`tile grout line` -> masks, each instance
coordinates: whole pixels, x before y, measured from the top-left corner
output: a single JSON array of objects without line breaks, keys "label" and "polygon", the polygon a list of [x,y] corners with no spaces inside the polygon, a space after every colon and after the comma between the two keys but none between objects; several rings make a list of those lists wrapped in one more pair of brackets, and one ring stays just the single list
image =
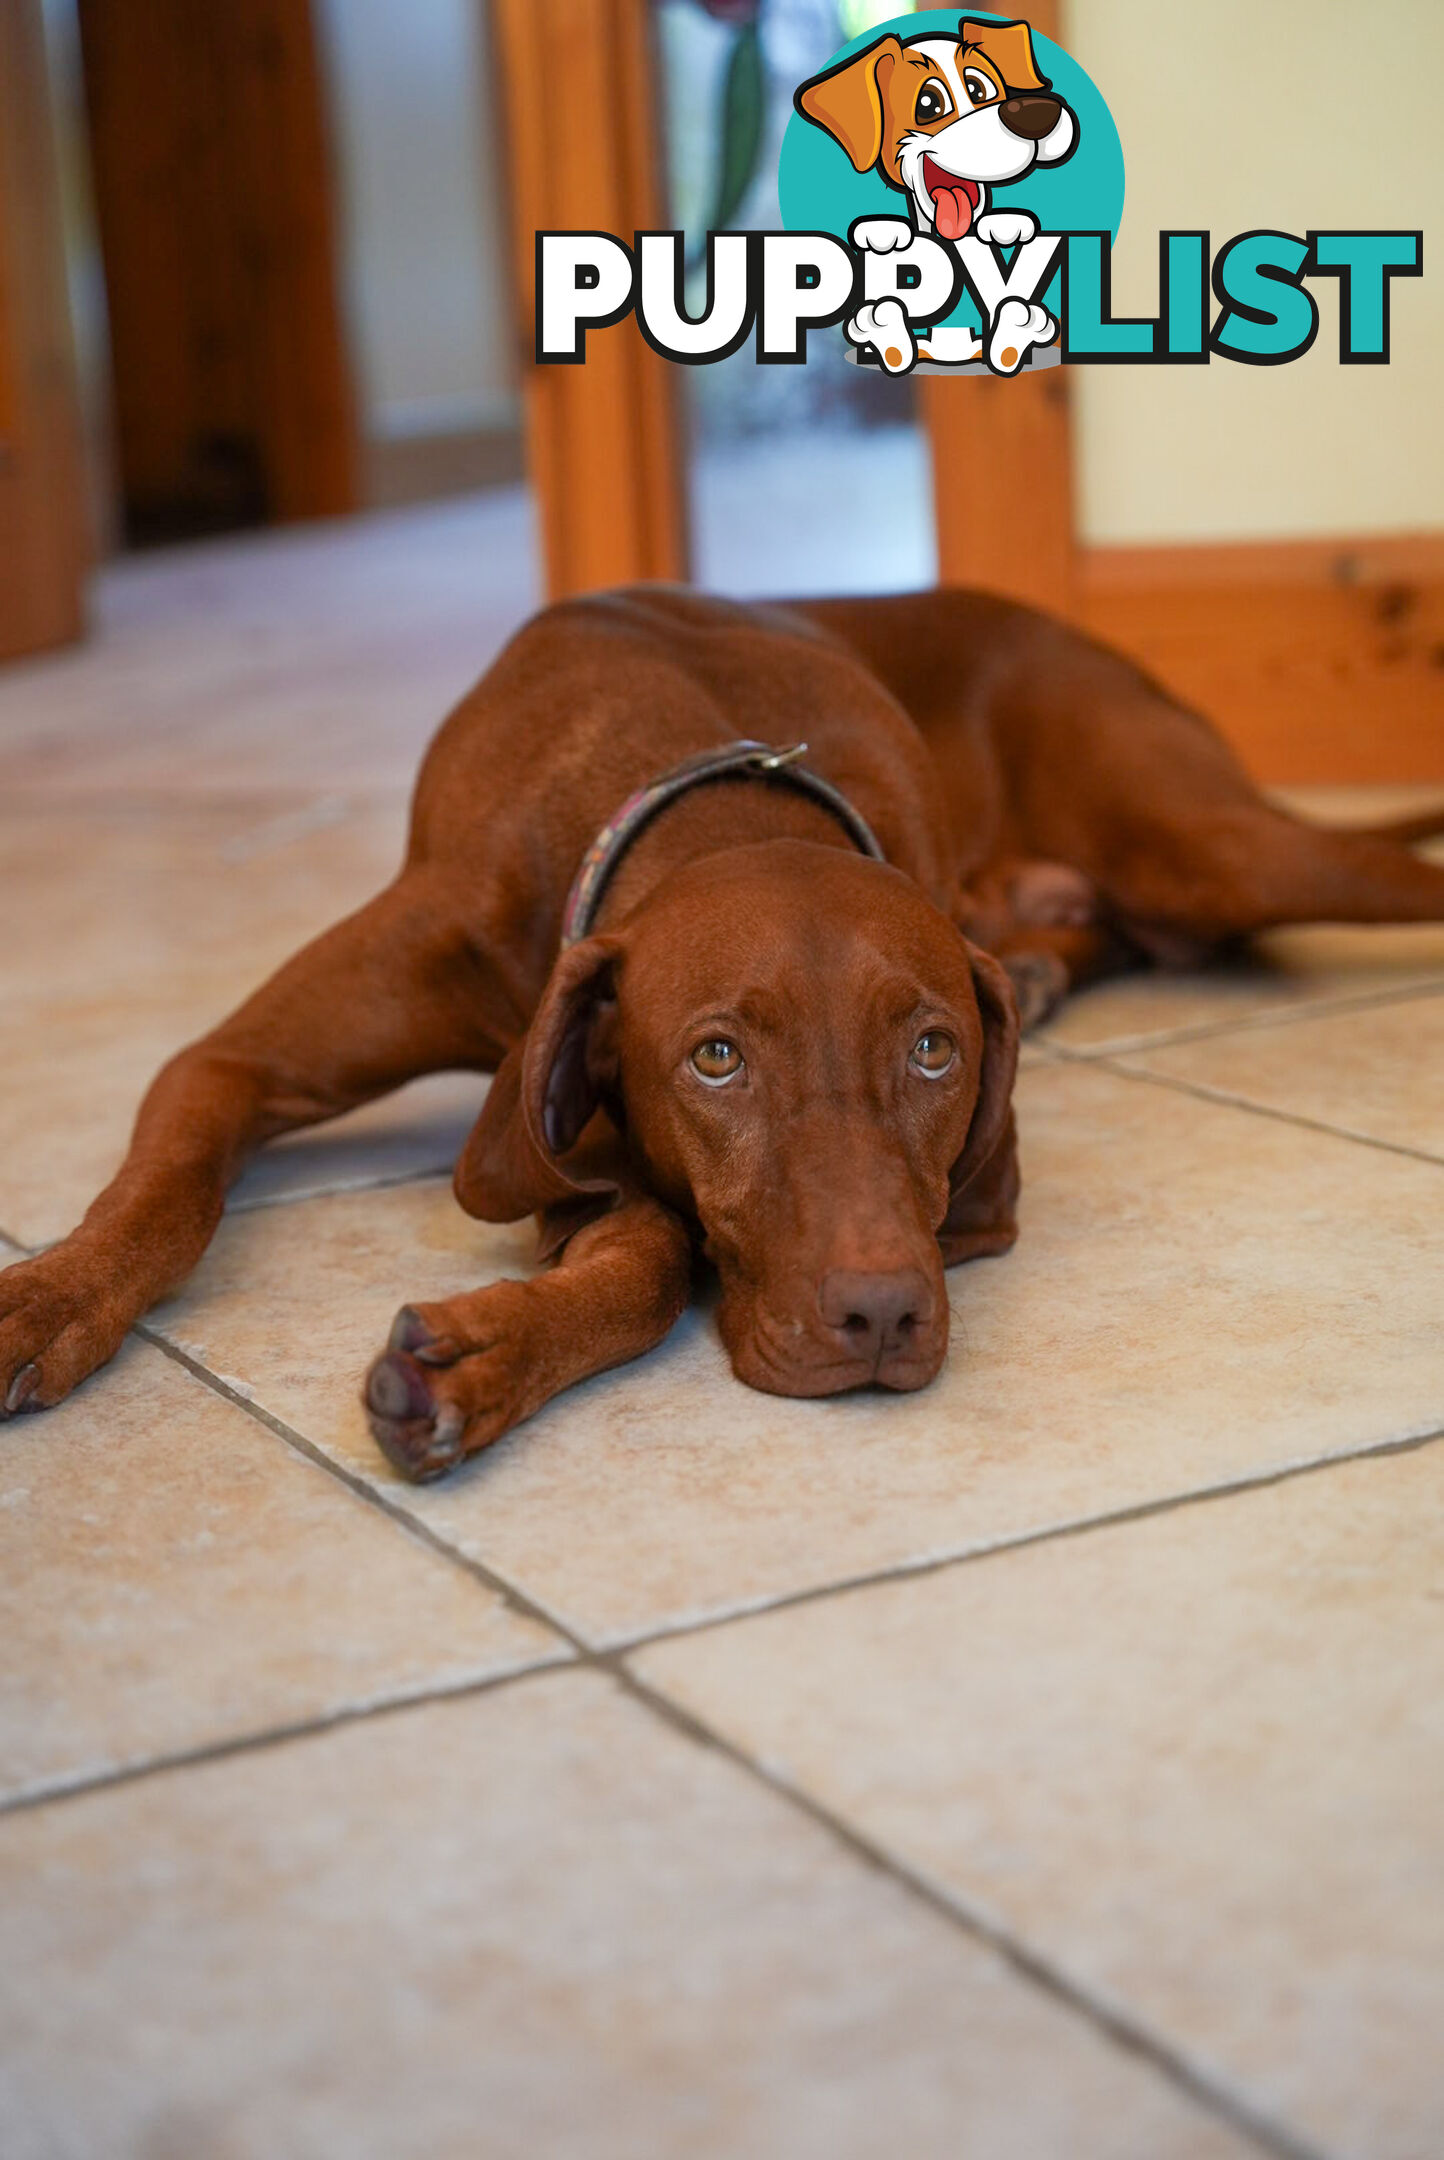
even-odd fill
[{"label": "tile grout line", "polygon": [[[383,1173],[373,1178],[347,1183],[307,1186],[296,1190],[257,1195],[227,1204],[223,1219],[261,1213],[291,1205],[397,1189],[412,1185],[438,1185],[452,1178],[454,1165],[436,1165],[428,1167]],[[64,1243],[71,1232],[65,1232],[31,1245],[12,1235],[0,1224],[0,1241],[12,1245],[22,1258],[37,1258]]]},{"label": "tile grout line", "polygon": [[605,1654],[625,1657],[638,1651],[871,1588],[912,1581],[1043,1545],[1063,1542],[1273,1487],[1354,1463],[1412,1452],[1444,1441],[1444,1425],[1432,1425],[1426,1430],[1401,1434],[1271,1466],[1205,1486],[1188,1488],[1099,1513],[1029,1528],[1007,1535],[712,1611],[606,1642]]},{"label": "tile grout line", "polygon": [[981,1905],[913,1865],[754,1756],[700,1716],[605,1654],[587,1661],[596,1669],[613,1670],[626,1691],[665,1723],[734,1764],[822,1830],[853,1857],[883,1875],[914,1900],[993,1953],[1024,1980],[1099,2032],[1108,2042],[1141,2059],[1206,2110],[1277,2160],[1330,2160],[1328,2155],[1261,2111],[1219,2073],[1199,2063],[1120,2002],[1111,2001],[1074,1976]]},{"label": "tile grout line", "polygon": [[[1433,978],[1405,988],[1314,1000],[1295,1007],[1276,1008],[1237,1020],[1191,1024],[1153,1034],[1108,1038],[1096,1046],[1063,1043],[1040,1031],[1024,1037],[1025,1046],[1046,1062],[1095,1065],[1191,1091],[1189,1085],[1122,1062],[1153,1051],[1241,1033],[1263,1031],[1308,1021],[1444,997],[1444,980]],[[239,1199],[226,1206],[226,1215],[242,1215],[305,1202],[442,1182],[453,1176],[454,1163],[437,1163],[336,1183],[322,1183]],[[1200,1084],[1195,1088],[1202,1098],[1254,1110],[1339,1137],[1436,1162],[1437,1156],[1255,1103],[1251,1099],[1208,1090]],[[67,1232],[30,1246],[0,1226],[0,1237],[26,1257],[35,1257],[63,1242]]]},{"label": "tile grout line", "polygon": [[106,1768],[39,1782],[0,1797],[0,1819],[139,1783],[153,1776],[199,1767],[272,1748],[409,1710],[489,1694],[537,1677],[580,1669],[580,1660],[557,1651],[508,1669],[456,1681],[427,1684],[268,1726]]},{"label": "tile grout line", "polygon": [[1163,1087],[1203,1102],[1234,1109],[1352,1145],[1357,1145],[1444,1170],[1444,1158],[1425,1150],[1278,1108],[1255,1099],[1125,1062],[1120,1056],[1084,1056],[1062,1050],[1055,1053],[1055,1063],[1079,1069],[1104,1072],[1133,1082]]},{"label": "tile grout line", "polygon": [[433,1185],[447,1181],[454,1175],[454,1162],[383,1173],[351,1182],[306,1186],[294,1190],[243,1197],[227,1207],[226,1214],[235,1217],[300,1203],[390,1190],[409,1185]]},{"label": "tile grout line", "polygon": [[[611,1678],[645,1710],[685,1736],[717,1752],[827,1833],[837,1844],[999,1957],[1024,1980],[1094,2027],[1108,2042],[1137,2057],[1276,2160],[1328,2160],[1326,2155],[1271,2118],[1126,2008],[1100,1997],[986,1911],[946,1885],[935,1882],[759,1760],[626,1665],[625,1657],[648,1643],[749,1616],[742,1611],[611,1647],[597,1647],[561,1618],[485,1564],[462,1552],[274,1414],[239,1391],[157,1331],[139,1322],[132,1331],[220,1397],[249,1414],[292,1449],[384,1514],[429,1550],[472,1575],[514,1611],[545,1627],[573,1652],[473,1681],[416,1691],[44,1789],[0,1802],[0,1817],[181,1769],[323,1734],[328,1730],[432,1703],[488,1693],[543,1675],[583,1670]],[[803,1593],[778,1604],[805,1603],[890,1579],[906,1579],[1008,1550],[1131,1521],[1330,1467],[1335,1463],[1403,1451],[1444,1437],[1437,1431],[1283,1467],[1276,1472],[1026,1534],[1017,1539]]]},{"label": "tile grout line", "polygon": [[690,1742],[718,1755],[809,1820],[850,1855],[998,1957],[1024,1980],[1100,2031],[1105,2040],[1140,2059],[1278,2160],[1328,2160],[1262,2115],[1215,2073],[1197,2065],[1123,2006],[1103,2000],[979,1906],[905,1862],[798,1787],[780,1777],[698,1715],[628,1669],[619,1653],[590,1651],[578,1640],[574,1659],[553,1658],[477,1679],[404,1693],[258,1732],[230,1737],[164,1756],[26,1790],[0,1801],[0,1819],[139,1783],[155,1775],[207,1766],[411,1710],[498,1693],[525,1682],[583,1672],[611,1680],[645,1712]]},{"label": "tile grout line", "polygon": [[609,1677],[644,1709],[695,1743],[711,1748],[809,1819],[846,1850],[1003,1960],[1024,1979],[1094,2027],[1109,2043],[1133,2054],[1277,2160],[1328,2160],[1328,2156],[1277,2124],[1121,2005],[1110,2004],[966,1897],[930,1879],[777,1773],[628,1667],[622,1649],[598,1648],[516,1585],[447,1543],[282,1420],[232,1387],[157,1332],[138,1324],[133,1331],[214,1392],[255,1418],[282,1441],[453,1564],[462,1567],[517,1611],[546,1627],[574,1652],[570,1660],[555,1658],[470,1683],[421,1691],[135,1765],[0,1805],[0,1817],[185,1768],[322,1734],[328,1730],[444,1700],[497,1691],[518,1682],[556,1673],[588,1671]]},{"label": "tile grout line", "polygon": [[1038,1030],[1024,1038],[1031,1046],[1047,1054],[1086,1062],[1245,1032],[1253,1032],[1444,996],[1444,979],[1436,974],[1400,988],[1351,993],[1271,1007],[1229,1020],[1184,1022],[1173,1028],[1104,1038],[1093,1044],[1065,1042]]},{"label": "tile grout line", "polygon": [[615,1660],[655,1644],[692,1637],[734,1624],[892,1582],[906,1582],[1049,1543],[1065,1541],[1271,1487],[1352,1463],[1410,1452],[1444,1440],[1444,1423],[1265,1467],[1205,1486],[1189,1487],[1094,1514],[1074,1517],[791,1591],[744,1602],[627,1635],[593,1640],[541,1601],[454,1544],[271,1411],[210,1370],[200,1359],[141,1322],[132,1331],[230,1404],[257,1419],[265,1428],[364,1502],[374,1506],[431,1552],[471,1575],[516,1612],[563,1638],[580,1657]]},{"label": "tile grout line", "polygon": [[342,1485],[362,1502],[375,1508],[430,1551],[474,1577],[503,1601],[509,1610],[546,1628],[586,1656],[596,1655],[596,1648],[566,1621],[504,1577],[448,1541],[398,1501],[322,1449],[285,1420],[209,1369],[203,1362],[145,1322],[135,1322],[131,1332],[163,1354],[222,1399],[254,1418],[281,1442]]},{"label": "tile grout line", "polygon": [[[463,1568],[517,1610],[555,1632],[573,1652],[572,1660],[533,1665],[486,1682],[485,1692],[546,1674],[585,1670],[611,1678],[644,1709],[696,1743],[713,1749],[815,1823],[848,1851],[1002,1959],[1024,1979],[1096,2028],[1106,2040],[1139,2058],[1277,2160],[1328,2160],[1328,2156],[1274,2122],[1122,2006],[1109,2004],[968,1899],[929,1879],[768,1767],[630,1668],[625,1657],[642,1643],[600,1647],[496,1571],[451,1546],[277,1416],[229,1386],[194,1357],[148,1328],[137,1326],[138,1332],[202,1383],[263,1423],[276,1436],[418,1537],[428,1548]],[[478,1688],[416,1694],[352,1714],[348,1723]],[[226,1755],[327,1730],[329,1719],[307,1728],[256,1737],[225,1748]],[[1444,1436],[1438,1432],[1380,1444],[1364,1453],[1397,1452]],[[1346,1456],[1286,1467],[1257,1482],[1276,1483]],[[1149,1505],[1114,1518],[1124,1520],[1187,1503],[1188,1495]],[[1080,1533],[1093,1525],[1084,1521],[1035,1535],[1031,1542]],[[1249,1484],[1209,1489],[1198,1498],[1220,1498]],[[183,1759],[153,1765],[157,1770],[187,1766]],[[139,1765],[125,1781],[147,1774]]]},{"label": "tile grout line", "polygon": [[[711,1611],[629,1635],[596,1641],[489,1565],[464,1552],[259,1403],[246,1396],[170,1340],[137,1323],[133,1331],[230,1405],[248,1414],[317,1469],[332,1476],[356,1498],[375,1507],[428,1552],[460,1569],[498,1597],[509,1609],[558,1637],[573,1654],[570,1662],[612,1668],[636,1652],[871,1588],[916,1580],[1046,1544],[1057,1543],[1262,1490],[1353,1463],[1413,1452],[1444,1440],[1444,1424],[1253,1471],[1209,1486],[1190,1488],[1099,1513],[1026,1529],[1011,1535]],[[161,1756],[117,1774],[126,1781],[189,1758]],[[430,1699],[430,1693],[406,1693],[378,1700],[377,1713]],[[265,1729],[238,1745],[264,1745],[290,1736],[290,1728]],[[538,1659],[501,1678],[515,1678],[552,1666]],[[296,1732],[325,1729],[327,1717],[298,1725]],[[349,1719],[372,1714],[363,1706],[342,1714]],[[108,1774],[99,1774],[95,1784],[110,1782]]]}]

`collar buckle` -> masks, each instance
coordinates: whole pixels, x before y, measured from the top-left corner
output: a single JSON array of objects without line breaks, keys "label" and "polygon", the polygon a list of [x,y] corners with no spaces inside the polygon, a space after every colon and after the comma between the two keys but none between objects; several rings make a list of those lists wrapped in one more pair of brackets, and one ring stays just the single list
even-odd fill
[{"label": "collar buckle", "polygon": [[748,762],[757,770],[763,772],[774,772],[796,762],[806,755],[809,746],[804,740],[791,745],[756,753]]}]

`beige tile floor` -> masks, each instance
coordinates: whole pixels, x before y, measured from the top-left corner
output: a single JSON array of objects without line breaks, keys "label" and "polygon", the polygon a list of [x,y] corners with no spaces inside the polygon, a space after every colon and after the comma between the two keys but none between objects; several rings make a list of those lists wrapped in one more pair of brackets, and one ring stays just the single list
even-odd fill
[{"label": "beige tile floor", "polygon": [[[954,1276],[955,1350],[923,1397],[785,1404],[739,1389],[700,1310],[651,1359],[578,1390],[449,1483],[419,1493],[396,1482],[367,1439],[356,1386],[398,1303],[529,1266],[528,1235],[467,1222],[442,1175],[477,1105],[478,1082],[450,1076],[274,1153],[246,1177],[202,1269],[63,1411],[0,1429],[0,2152],[6,2160],[501,2155],[936,2156],[1154,2160],[1249,2153],[1436,2160],[1444,2138],[1444,930],[1290,933],[1249,969],[1096,991],[1038,1036],[1019,1087],[1026,1211],[1016,1254]],[[328,531],[148,560],[109,574],[89,648],[1,675],[0,1224],[13,1252],[60,1236],[117,1157],[136,1096],[158,1060],[391,870],[412,766],[432,723],[533,601],[525,503],[505,496]]]}]

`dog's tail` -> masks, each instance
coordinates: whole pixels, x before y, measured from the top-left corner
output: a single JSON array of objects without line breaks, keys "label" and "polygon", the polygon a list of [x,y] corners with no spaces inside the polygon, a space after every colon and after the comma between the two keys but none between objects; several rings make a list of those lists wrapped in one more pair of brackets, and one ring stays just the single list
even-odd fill
[{"label": "dog's tail", "polygon": [[1408,845],[1444,836],[1444,803],[1429,810],[1392,819],[1356,825],[1352,824],[1344,828],[1359,837],[1388,840]]}]

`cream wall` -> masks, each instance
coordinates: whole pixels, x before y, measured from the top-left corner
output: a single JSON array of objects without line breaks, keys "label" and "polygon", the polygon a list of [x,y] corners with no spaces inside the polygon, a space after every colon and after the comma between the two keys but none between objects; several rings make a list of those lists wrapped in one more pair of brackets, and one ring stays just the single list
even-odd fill
[{"label": "cream wall", "polygon": [[321,0],[317,13],[327,65],[340,173],[345,281],[356,340],[369,432],[382,437],[504,425],[516,416],[516,391],[500,217],[497,153],[484,14],[477,0]]},{"label": "cream wall", "polygon": [[1212,0],[1205,7],[1152,0],[1066,0],[1064,41],[1107,97],[1124,145],[1128,196],[1113,265],[1116,312],[1155,312],[1159,229],[1209,226],[1215,246],[1249,228],[1423,228],[1424,277],[1393,283],[1393,358],[1387,367],[1337,365],[1337,281],[1315,281],[1322,321],[1315,347],[1299,362],[1256,369],[1216,359],[1206,368],[1075,368],[1081,531],[1089,542],[1125,543],[1366,532],[1444,527],[1444,14],[1444,0]]}]

